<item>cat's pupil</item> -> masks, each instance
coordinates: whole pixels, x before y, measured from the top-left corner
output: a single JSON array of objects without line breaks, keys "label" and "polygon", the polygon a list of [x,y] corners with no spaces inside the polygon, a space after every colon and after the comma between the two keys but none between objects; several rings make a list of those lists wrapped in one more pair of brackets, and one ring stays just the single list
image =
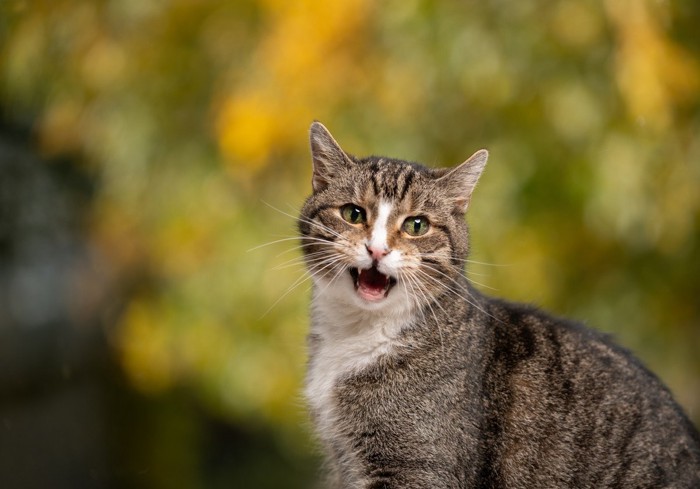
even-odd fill
[{"label": "cat's pupil", "polygon": [[404,223],[403,228],[406,233],[412,236],[419,236],[425,234],[428,230],[429,225],[428,220],[424,217],[408,217]]},{"label": "cat's pupil", "polygon": [[365,222],[365,211],[360,207],[353,204],[346,204],[340,208],[341,216],[348,222],[352,224],[361,224]]}]

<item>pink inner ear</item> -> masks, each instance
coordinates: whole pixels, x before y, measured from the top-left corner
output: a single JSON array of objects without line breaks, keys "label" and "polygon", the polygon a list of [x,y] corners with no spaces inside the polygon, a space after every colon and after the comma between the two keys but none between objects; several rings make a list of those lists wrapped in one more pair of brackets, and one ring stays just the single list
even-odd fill
[{"label": "pink inner ear", "polygon": [[461,198],[455,200],[455,206],[460,212],[464,212],[467,210],[470,200],[469,198]]},{"label": "pink inner ear", "polygon": [[440,177],[438,181],[442,184],[447,198],[451,197],[456,209],[462,212],[466,212],[470,202],[471,195],[487,162],[488,154],[487,150],[479,150],[467,160]]}]

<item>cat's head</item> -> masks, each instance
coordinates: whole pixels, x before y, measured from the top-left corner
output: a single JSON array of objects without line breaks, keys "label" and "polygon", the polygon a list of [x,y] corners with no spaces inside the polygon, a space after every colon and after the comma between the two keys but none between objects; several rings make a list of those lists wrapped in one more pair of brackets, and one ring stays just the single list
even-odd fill
[{"label": "cat's head", "polygon": [[480,150],[462,164],[451,169],[432,169],[413,163],[382,157],[357,158],[344,152],[322,123],[314,122],[309,130],[313,163],[312,194],[302,208],[299,224],[306,263],[315,283],[317,293],[365,310],[418,308],[444,293],[464,295],[463,282],[460,278],[468,250],[468,234],[464,217],[474,188],[486,163],[488,152]]}]

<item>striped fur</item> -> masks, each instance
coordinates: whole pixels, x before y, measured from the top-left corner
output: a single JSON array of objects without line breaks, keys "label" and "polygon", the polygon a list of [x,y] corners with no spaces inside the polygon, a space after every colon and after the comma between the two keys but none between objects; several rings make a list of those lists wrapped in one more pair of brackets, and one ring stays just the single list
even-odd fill
[{"label": "striped fur", "polygon": [[[307,266],[314,279],[306,395],[317,431],[328,460],[329,488],[403,488],[666,487],[683,488],[700,487],[700,436],[664,386],[631,355],[604,336],[575,323],[552,317],[536,309],[487,297],[472,288],[462,273],[470,242],[464,216],[487,157],[483,150],[455,169],[430,169],[417,164],[384,157],[357,158],[345,153],[320,123],[311,126],[311,145],[314,167],[311,194],[300,213],[299,228]],[[428,220],[429,231],[416,237],[405,231],[404,222],[417,216]],[[350,204],[365,211],[360,223],[343,218],[343,206]],[[388,292],[383,297],[377,283],[386,285]]]}]

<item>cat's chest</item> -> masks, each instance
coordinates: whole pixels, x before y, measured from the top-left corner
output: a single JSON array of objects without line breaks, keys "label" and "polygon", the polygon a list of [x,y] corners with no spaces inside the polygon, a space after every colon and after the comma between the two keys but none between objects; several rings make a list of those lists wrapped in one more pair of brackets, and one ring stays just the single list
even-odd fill
[{"label": "cat's chest", "polygon": [[322,319],[316,319],[313,326],[315,338],[311,350],[311,357],[307,374],[305,394],[310,406],[322,428],[331,425],[338,414],[336,392],[340,382],[370,367],[387,355],[392,355],[400,342],[397,338],[407,321],[395,317],[357,316],[357,322],[343,324],[343,318],[322,315]]}]

